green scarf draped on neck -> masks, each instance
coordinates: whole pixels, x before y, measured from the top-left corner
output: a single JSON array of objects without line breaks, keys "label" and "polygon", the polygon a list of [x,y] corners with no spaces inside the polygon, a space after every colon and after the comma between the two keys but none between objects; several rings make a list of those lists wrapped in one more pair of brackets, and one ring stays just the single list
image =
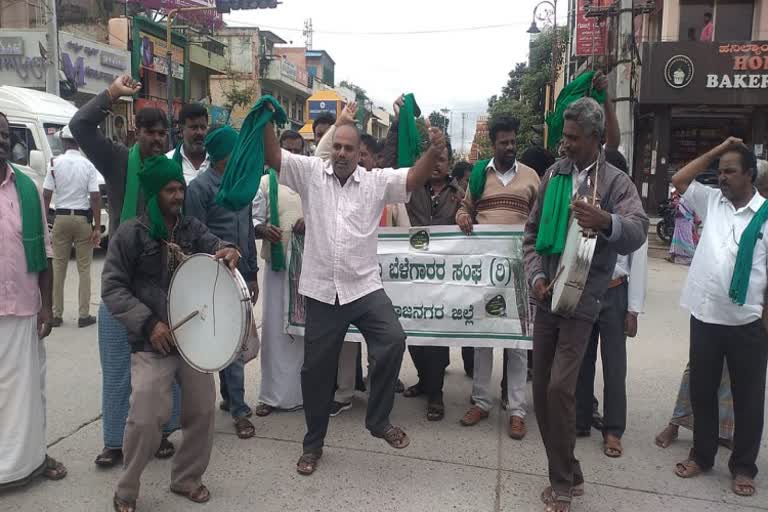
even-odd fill
[{"label": "green scarf draped on neck", "polygon": [[[278,203],[278,191],[279,187],[277,174],[275,170],[270,168],[268,171],[269,179],[269,212],[270,224],[277,228],[280,227]],[[271,264],[272,270],[278,272],[286,269],[285,259],[285,255],[282,241],[270,243],[271,253]]]},{"label": "green scarf draped on neck", "polygon": [[752,267],[755,246],[758,240],[762,238],[763,234],[761,231],[764,224],[768,218],[768,201],[766,201],[756,213],[741,235],[733,273],[729,291],[729,296],[733,302],[741,306],[745,304]]},{"label": "green scarf draped on neck", "polygon": [[486,182],[487,176],[486,168],[490,162],[490,159],[476,161],[474,166],[470,175],[469,184],[469,188],[471,195],[473,201],[478,201],[482,196]]},{"label": "green scarf draped on neck", "polygon": [[158,240],[168,240],[168,235],[166,224],[158,203],[157,195],[169,182],[174,181],[185,184],[184,176],[180,165],[172,159],[168,159],[164,154],[147,158],[144,162],[144,166],[138,174],[138,178],[144,195],[147,201],[147,213],[150,223],[149,233],[151,238]]},{"label": "green scarf draped on neck", "polygon": [[[248,114],[243,124],[236,144],[227,163],[226,170],[216,200],[217,204],[232,211],[238,211],[251,204],[258,190],[264,166],[264,143],[263,132],[266,125],[272,120],[279,125],[285,123],[287,116],[280,104],[274,97],[268,95],[259,99]],[[275,108],[274,114],[267,106],[268,102]]]},{"label": "green scarf draped on neck", "polygon": [[136,218],[139,193],[139,180],[138,176],[143,167],[143,163],[138,144],[134,144],[129,151],[127,168],[125,192],[123,200],[123,205],[120,218],[121,223]]},{"label": "green scarf draped on neck", "polygon": [[568,229],[570,205],[573,193],[573,182],[572,173],[566,174],[555,173],[549,181],[541,210],[541,216],[535,249],[541,255],[550,256],[562,253],[565,245]]},{"label": "green scarf draped on neck", "polygon": [[412,167],[420,155],[421,151],[421,138],[417,127],[416,120],[418,108],[413,94],[409,93],[404,96],[404,104],[400,109],[398,133],[397,166],[400,168]]},{"label": "green scarf draped on neck", "polygon": [[48,260],[45,247],[45,231],[48,227],[43,225],[42,206],[39,193],[34,181],[25,174],[9,163],[15,175],[15,185],[19,200],[22,228],[22,239],[27,267],[27,273],[39,273],[48,269]]},{"label": "green scarf draped on neck", "polygon": [[173,154],[172,159],[173,160],[183,167],[183,158],[181,154],[182,144],[183,146],[183,141],[178,143]]}]

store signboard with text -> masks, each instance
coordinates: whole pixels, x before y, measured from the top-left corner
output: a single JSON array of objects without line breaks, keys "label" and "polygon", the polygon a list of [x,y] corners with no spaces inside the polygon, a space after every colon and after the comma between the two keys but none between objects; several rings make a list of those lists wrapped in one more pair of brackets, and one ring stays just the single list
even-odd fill
[{"label": "store signboard with text", "polygon": [[587,17],[585,13],[585,8],[588,3],[597,7],[609,5],[612,2],[605,0],[578,0],[578,4],[576,16],[576,25],[575,55],[581,57],[603,55],[606,53],[607,34],[607,28],[605,18],[591,17]]},{"label": "store signboard with text", "polygon": [[768,105],[768,41],[709,43],[711,42],[686,41],[670,43],[646,43],[643,47],[643,64],[639,99],[640,103],[667,104],[737,105]]},{"label": "store signboard with text", "polygon": [[[141,66],[145,69],[151,70],[164,75],[168,75],[167,62],[167,44],[166,40],[156,37],[146,32],[141,31],[139,35],[140,52],[141,58]],[[184,77],[184,51],[183,47],[172,44],[171,49],[172,77],[183,81]]]}]

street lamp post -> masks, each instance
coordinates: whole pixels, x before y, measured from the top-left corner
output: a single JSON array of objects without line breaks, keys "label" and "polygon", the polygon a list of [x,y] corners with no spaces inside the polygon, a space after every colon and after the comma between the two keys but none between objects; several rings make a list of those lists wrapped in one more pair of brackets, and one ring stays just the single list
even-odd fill
[{"label": "street lamp post", "polygon": [[[552,1],[544,0],[535,5],[533,12],[533,17],[531,25],[527,31],[527,33],[533,36],[541,33],[536,21],[544,23],[551,22],[553,32],[552,41],[552,49],[550,87],[546,97],[545,113],[554,109],[555,99],[555,86],[557,74],[557,60],[555,57],[555,53],[558,49],[557,16],[557,0]],[[547,137],[545,132],[545,147]],[[546,121],[544,124],[546,131]]]}]

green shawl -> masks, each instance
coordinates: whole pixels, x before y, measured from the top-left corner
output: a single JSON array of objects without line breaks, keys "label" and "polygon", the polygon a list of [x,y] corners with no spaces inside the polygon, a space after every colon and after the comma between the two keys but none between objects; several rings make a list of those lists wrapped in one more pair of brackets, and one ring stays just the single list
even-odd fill
[{"label": "green shawl", "polygon": [[171,181],[177,181],[185,185],[185,180],[181,166],[174,159],[169,159],[163,154],[145,159],[143,167],[138,175],[142,191],[147,201],[147,212],[150,223],[149,236],[156,240],[168,240],[168,234],[166,226],[157,198],[158,193]]},{"label": "green shawl", "polygon": [[490,159],[476,161],[474,166],[470,175],[469,186],[470,193],[473,201],[478,201],[482,196],[487,178],[486,168],[490,162]]},{"label": "green shawl", "polygon": [[125,194],[124,193],[123,204],[120,220],[121,223],[136,217],[139,193],[139,180],[138,176],[143,167],[143,164],[138,144],[134,144],[129,151],[127,168]]},{"label": "green shawl", "polygon": [[745,304],[753,262],[754,250],[757,241],[762,238],[763,234],[761,231],[764,224],[768,218],[768,200],[762,205],[741,235],[733,273],[729,291],[729,296],[733,302],[741,306]]},{"label": "green shawl", "polygon": [[175,148],[174,155],[173,153],[172,160],[173,160],[183,167],[183,158],[181,154],[182,144],[183,146],[183,141],[179,142]]},{"label": "green shawl", "polygon": [[572,174],[563,174],[555,173],[549,181],[541,210],[541,217],[535,247],[537,254],[549,256],[563,253],[568,231],[569,212],[573,191],[573,181]]},{"label": "green shawl", "polygon": [[39,273],[48,269],[48,260],[45,245],[45,231],[48,227],[43,225],[42,206],[38,189],[33,180],[14,166],[9,163],[15,175],[15,185],[19,200],[22,229],[22,240],[26,258],[27,272],[32,273]]},{"label": "green shawl", "polygon": [[562,137],[562,133],[564,125],[564,113],[570,104],[583,97],[588,96],[593,98],[601,104],[605,103],[605,92],[597,91],[592,88],[592,82],[595,73],[591,70],[580,75],[562,89],[557,99],[554,111],[547,115],[546,122],[548,127],[547,148],[556,152],[558,146]]},{"label": "green shawl", "polygon": [[[270,168],[268,171],[269,179],[269,212],[270,224],[277,228],[280,227],[278,203],[278,193],[279,187],[277,174],[275,170]],[[285,260],[285,255],[282,241],[270,243],[271,253],[271,264],[272,270],[278,272],[286,269]]]},{"label": "green shawl", "polygon": [[[258,190],[264,167],[264,141],[263,134],[265,126],[272,120],[279,125],[285,123],[287,116],[279,102],[273,96],[264,96],[256,102],[244,121],[235,147],[227,164],[226,169],[216,200],[217,204],[232,211],[238,211],[251,204]],[[267,107],[268,102],[276,109],[274,113]]]},{"label": "green shawl", "polygon": [[398,133],[397,168],[413,167],[421,152],[421,139],[416,122],[416,114],[417,108],[414,95],[410,93],[404,96],[404,104],[400,109]]}]

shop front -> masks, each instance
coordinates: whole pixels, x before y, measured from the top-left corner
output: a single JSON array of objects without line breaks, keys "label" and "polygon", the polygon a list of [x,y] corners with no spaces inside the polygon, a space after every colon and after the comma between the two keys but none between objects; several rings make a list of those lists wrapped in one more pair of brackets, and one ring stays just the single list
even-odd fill
[{"label": "shop front", "polygon": [[[768,41],[729,43],[689,41],[645,44],[643,48],[643,63],[636,121],[635,159],[634,166],[636,183],[641,191],[646,208],[653,213],[661,202],[669,196],[670,177],[684,165],[712,148],[729,136],[741,137],[755,152],[758,158],[766,158],[766,139],[768,135]],[[716,166],[702,176],[702,181],[713,184],[717,182]]]}]

